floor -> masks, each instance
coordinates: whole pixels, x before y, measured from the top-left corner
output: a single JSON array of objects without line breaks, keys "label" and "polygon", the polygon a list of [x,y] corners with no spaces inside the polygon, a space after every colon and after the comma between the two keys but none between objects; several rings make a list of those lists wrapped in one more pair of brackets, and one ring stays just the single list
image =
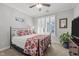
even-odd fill
[{"label": "floor", "polygon": [[[51,46],[47,49],[45,56],[69,56],[68,51],[68,49],[63,48],[61,44],[56,41],[55,38],[52,38],[52,42]],[[0,51],[0,56],[24,56],[24,55],[14,49],[6,49],[8,50]]]}]

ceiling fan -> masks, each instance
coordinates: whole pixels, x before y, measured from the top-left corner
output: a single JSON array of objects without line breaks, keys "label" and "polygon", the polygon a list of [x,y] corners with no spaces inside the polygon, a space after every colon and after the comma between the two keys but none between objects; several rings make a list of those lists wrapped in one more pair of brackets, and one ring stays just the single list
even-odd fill
[{"label": "ceiling fan", "polygon": [[48,7],[50,7],[50,4],[44,3],[36,3],[33,5],[29,6],[29,8],[37,7],[39,11],[41,11],[43,6]]}]

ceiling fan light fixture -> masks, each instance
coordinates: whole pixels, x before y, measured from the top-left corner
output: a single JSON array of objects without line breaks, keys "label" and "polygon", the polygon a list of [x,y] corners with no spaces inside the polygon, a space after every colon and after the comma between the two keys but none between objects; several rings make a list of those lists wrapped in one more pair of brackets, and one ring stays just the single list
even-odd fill
[{"label": "ceiling fan light fixture", "polygon": [[42,5],[41,4],[37,4],[36,6],[38,9],[42,8]]}]

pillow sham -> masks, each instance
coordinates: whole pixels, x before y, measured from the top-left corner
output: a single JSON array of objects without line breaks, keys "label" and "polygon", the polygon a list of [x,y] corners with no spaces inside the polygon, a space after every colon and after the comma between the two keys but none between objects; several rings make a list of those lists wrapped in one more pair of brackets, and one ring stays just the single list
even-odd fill
[{"label": "pillow sham", "polygon": [[22,36],[26,35],[35,34],[35,31],[33,29],[29,29],[27,28],[25,29],[17,29],[13,32],[14,34],[14,36]]},{"label": "pillow sham", "polygon": [[17,34],[18,36],[22,36],[26,35],[26,32],[22,30],[18,31]]}]

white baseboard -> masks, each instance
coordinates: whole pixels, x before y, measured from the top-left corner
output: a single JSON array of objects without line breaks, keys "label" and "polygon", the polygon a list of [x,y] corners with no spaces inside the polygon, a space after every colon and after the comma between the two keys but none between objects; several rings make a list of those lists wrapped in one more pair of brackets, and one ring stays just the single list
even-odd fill
[{"label": "white baseboard", "polygon": [[0,50],[1,51],[5,50],[11,47],[9,46],[6,47],[2,48]]}]

